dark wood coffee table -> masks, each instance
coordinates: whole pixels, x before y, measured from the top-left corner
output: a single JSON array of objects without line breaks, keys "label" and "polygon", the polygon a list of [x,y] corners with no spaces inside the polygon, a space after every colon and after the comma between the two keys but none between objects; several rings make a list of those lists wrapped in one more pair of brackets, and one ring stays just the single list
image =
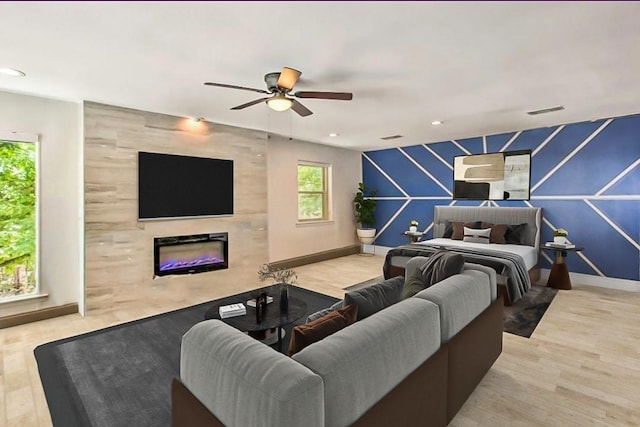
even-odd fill
[{"label": "dark wood coffee table", "polygon": [[[294,297],[289,297],[288,302],[288,310],[282,314],[280,308],[279,286],[277,285],[251,291],[237,295],[234,301],[217,304],[212,305],[206,312],[204,316],[205,320],[212,319],[219,319],[241,331],[246,332],[251,336],[262,341],[267,331],[277,329],[277,343],[278,351],[282,352],[282,337],[283,327],[298,320],[307,313],[307,304],[303,301]],[[262,291],[273,298],[273,302],[267,305],[266,314],[260,323],[257,322],[256,315],[256,308],[247,306],[247,300],[255,298],[262,293]],[[245,315],[221,319],[219,315],[219,307],[225,305],[233,304],[234,303],[243,303],[248,311]]]}]

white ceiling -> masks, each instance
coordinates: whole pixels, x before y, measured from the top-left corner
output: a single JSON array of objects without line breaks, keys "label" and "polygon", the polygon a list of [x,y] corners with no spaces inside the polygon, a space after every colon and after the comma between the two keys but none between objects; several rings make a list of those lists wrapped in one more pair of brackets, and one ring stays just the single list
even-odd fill
[{"label": "white ceiling", "polygon": [[[640,113],[640,2],[192,2],[1,2],[0,7],[0,66],[20,69],[28,74],[21,78],[0,76],[0,90],[78,101],[85,100],[181,116],[203,117],[210,121],[278,133],[298,139],[362,150],[419,144],[629,114]],[[281,70],[284,65],[303,71],[295,90],[349,91],[354,93],[354,101],[300,100],[315,113],[302,119],[293,112],[275,113],[262,103],[236,112],[228,108],[262,97],[259,93],[203,86],[205,80],[264,89],[263,74]],[[565,111],[530,117],[527,111],[562,105]],[[380,137],[401,134],[402,139],[383,141]],[[430,122],[441,119],[445,123],[435,128]],[[341,134],[336,138],[328,137],[330,131]]]}]

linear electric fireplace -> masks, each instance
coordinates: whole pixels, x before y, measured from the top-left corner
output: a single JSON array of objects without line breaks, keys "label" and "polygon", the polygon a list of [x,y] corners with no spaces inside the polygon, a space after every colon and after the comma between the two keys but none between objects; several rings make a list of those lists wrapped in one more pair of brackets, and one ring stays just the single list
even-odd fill
[{"label": "linear electric fireplace", "polygon": [[154,238],[154,276],[160,276],[179,274],[191,274],[228,268],[228,233],[209,233],[195,235],[162,237]]}]

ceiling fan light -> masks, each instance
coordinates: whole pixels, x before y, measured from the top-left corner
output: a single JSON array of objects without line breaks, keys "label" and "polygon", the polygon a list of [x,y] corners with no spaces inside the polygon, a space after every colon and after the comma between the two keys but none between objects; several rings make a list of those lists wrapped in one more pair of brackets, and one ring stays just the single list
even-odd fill
[{"label": "ceiling fan light", "polygon": [[292,104],[292,100],[287,98],[283,95],[279,95],[269,99],[266,101],[268,105],[272,110],[280,112],[285,111],[291,108]]}]

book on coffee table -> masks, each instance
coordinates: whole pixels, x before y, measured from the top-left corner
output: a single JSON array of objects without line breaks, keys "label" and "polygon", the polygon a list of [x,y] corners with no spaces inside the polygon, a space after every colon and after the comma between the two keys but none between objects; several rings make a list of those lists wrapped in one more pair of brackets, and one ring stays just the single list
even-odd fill
[{"label": "book on coffee table", "polygon": [[[252,307],[256,307],[256,299],[254,298],[247,300],[247,306]],[[267,304],[272,303],[273,301],[273,297],[271,296],[267,296]]]},{"label": "book on coffee table", "polygon": [[238,303],[219,307],[219,314],[221,319],[238,316],[246,314],[246,307],[241,303]]}]

